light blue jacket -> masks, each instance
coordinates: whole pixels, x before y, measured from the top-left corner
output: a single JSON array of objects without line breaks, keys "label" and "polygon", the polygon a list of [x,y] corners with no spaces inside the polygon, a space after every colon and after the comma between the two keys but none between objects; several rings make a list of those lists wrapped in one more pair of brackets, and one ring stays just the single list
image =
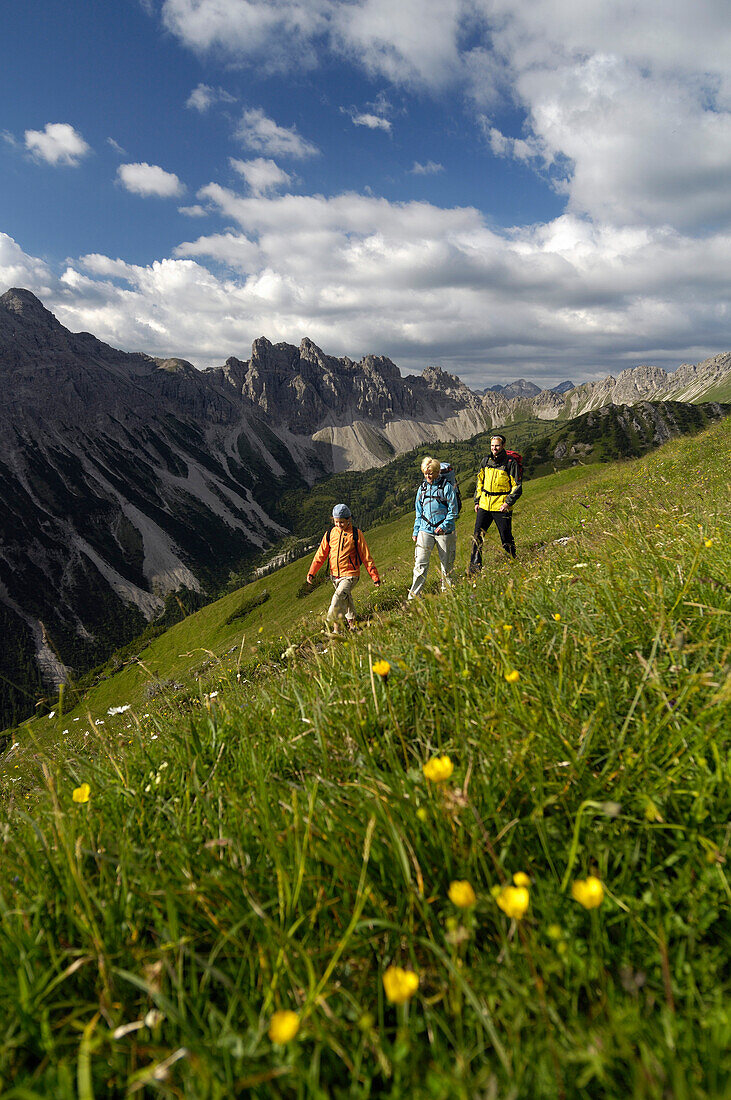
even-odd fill
[{"label": "light blue jacket", "polygon": [[433,535],[436,528],[441,527],[444,534],[454,532],[458,510],[456,494],[451,481],[441,478],[430,485],[425,480],[417,491],[415,503],[415,523],[412,535],[416,536],[422,531]]}]

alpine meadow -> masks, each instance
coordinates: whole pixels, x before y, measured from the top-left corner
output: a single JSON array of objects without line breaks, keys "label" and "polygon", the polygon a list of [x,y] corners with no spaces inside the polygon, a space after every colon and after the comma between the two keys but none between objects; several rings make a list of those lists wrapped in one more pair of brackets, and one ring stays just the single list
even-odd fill
[{"label": "alpine meadow", "polygon": [[731,644],[729,481],[731,440],[727,419],[639,458],[572,468],[526,483],[516,518],[517,562],[506,559],[490,531],[481,576],[465,578],[472,508],[457,522],[459,578],[452,589],[407,605],[413,512],[365,529],[384,584],[355,591],[362,618],[355,635],[332,638],[319,632],[329,595],[324,586],[304,597],[304,558],[189,615],[88,688],[80,703],[61,695],[52,712],[14,729],[3,758],[0,881],[0,1096],[10,1098],[131,1096],[301,1098],[615,1098],[702,1100],[728,1095],[731,1028],[728,1005]]},{"label": "alpine meadow", "polygon": [[0,1100],[731,1100],[731,21],[728,0],[15,0],[0,18],[0,946]]}]

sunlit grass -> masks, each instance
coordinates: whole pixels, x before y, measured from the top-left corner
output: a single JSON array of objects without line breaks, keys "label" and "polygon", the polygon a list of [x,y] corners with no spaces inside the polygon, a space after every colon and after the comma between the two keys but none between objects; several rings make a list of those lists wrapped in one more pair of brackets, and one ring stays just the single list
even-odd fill
[{"label": "sunlit grass", "polygon": [[372,550],[393,588],[356,590],[356,602],[373,617],[356,637],[333,641],[315,633],[328,592],[308,596],[316,613],[297,623],[302,562],[262,582],[272,593],[242,637],[221,632],[238,594],[181,623],[151,646],[152,672],[181,679],[192,666],[175,664],[186,646],[210,653],[198,686],[138,705],[134,683],[116,677],[101,687],[62,752],[34,753],[31,734],[4,759],[0,829],[0,1095],[69,1097],[115,1095],[306,1097],[722,1097],[729,1081],[728,920],[730,613],[729,433],[723,425],[702,436],[665,447],[648,459],[590,472],[570,471],[527,500],[515,524],[521,556],[512,564],[491,550],[483,576],[407,607],[401,602],[411,562],[407,519],[373,531]]}]

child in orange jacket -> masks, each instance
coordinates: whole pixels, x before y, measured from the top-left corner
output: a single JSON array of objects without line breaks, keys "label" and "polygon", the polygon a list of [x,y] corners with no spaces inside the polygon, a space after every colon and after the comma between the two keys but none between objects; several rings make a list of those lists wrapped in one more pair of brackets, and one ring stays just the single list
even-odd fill
[{"label": "child in orange jacket", "polygon": [[360,564],[364,564],[375,585],[380,586],[380,578],[362,532],[353,526],[351,512],[346,504],[337,504],[332,511],[333,527],[326,532],[314,557],[307,576],[307,583],[313,585],[315,574],[329,558],[330,577],[334,587],[334,594],[326,617],[334,633],[338,633],[343,617],[351,631],[355,626],[355,612],[351,592],[360,579]]}]

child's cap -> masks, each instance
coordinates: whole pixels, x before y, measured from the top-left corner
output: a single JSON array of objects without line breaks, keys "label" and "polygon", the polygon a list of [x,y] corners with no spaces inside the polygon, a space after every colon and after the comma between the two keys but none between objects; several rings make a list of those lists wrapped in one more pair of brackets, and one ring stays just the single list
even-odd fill
[{"label": "child's cap", "polygon": [[346,504],[342,503],[334,506],[332,512],[333,519],[346,519],[351,517],[351,512],[349,508]]}]

